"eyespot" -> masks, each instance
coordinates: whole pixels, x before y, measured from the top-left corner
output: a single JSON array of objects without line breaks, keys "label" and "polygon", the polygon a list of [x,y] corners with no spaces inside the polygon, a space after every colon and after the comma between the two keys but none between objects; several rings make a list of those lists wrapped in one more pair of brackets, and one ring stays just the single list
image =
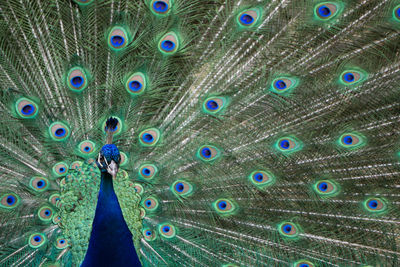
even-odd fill
[{"label": "eyespot", "polygon": [[19,205],[20,201],[20,200],[19,196],[14,193],[9,193],[1,196],[0,205],[1,208],[11,209],[15,208]]},{"label": "eyespot", "polygon": [[125,87],[128,92],[129,93],[134,96],[140,95],[145,91],[147,83],[146,80],[146,75],[141,72],[137,72],[133,74],[126,80]]},{"label": "eyespot", "polygon": [[87,141],[82,141],[78,146],[79,151],[82,156],[87,157],[94,153],[95,151],[95,143],[89,140],[85,140]]},{"label": "eyespot", "polygon": [[275,178],[273,174],[267,171],[257,170],[258,171],[254,171],[250,174],[249,179],[253,184],[260,188],[264,188],[264,187],[272,185],[275,181]]},{"label": "eyespot", "polygon": [[145,209],[145,210],[149,211],[153,211],[157,209],[159,204],[156,198],[152,197],[148,197],[143,200],[142,204]]},{"label": "eyespot", "polygon": [[18,115],[22,118],[27,119],[36,117],[38,113],[39,109],[37,104],[33,101],[26,98],[21,98],[16,102],[15,107],[16,111]]},{"label": "eyespot", "polygon": [[35,233],[31,235],[30,235],[28,243],[30,247],[34,248],[38,248],[42,246],[46,243],[47,239],[45,235],[41,233]]},{"label": "eyespot", "polygon": [[50,207],[46,206],[42,207],[38,210],[38,215],[40,220],[44,222],[50,222],[52,219],[54,212]]},{"label": "eyespot", "polygon": [[221,215],[231,215],[236,210],[236,206],[235,205],[231,200],[227,199],[217,199],[213,204],[214,209]]},{"label": "eyespot", "polygon": [[36,191],[38,192],[42,192],[46,191],[49,185],[49,181],[45,178],[41,177],[32,177],[30,181],[30,187]]},{"label": "eyespot", "polygon": [[321,180],[317,182],[316,182],[314,186],[314,191],[317,193],[322,196],[330,196],[335,195],[338,191],[338,187],[334,182],[327,180]]},{"label": "eyespot", "polygon": [[[112,117],[118,120],[117,126],[112,130],[111,131],[113,134],[115,136],[121,133],[123,126],[122,120],[119,118],[115,116]],[[103,132],[106,133],[105,128],[106,128],[106,124],[107,118],[102,125]]]},{"label": "eyespot", "polygon": [[140,218],[142,219],[146,216],[146,212],[145,209],[141,208],[140,209]]},{"label": "eyespot", "polygon": [[56,244],[56,248],[59,249],[63,249],[67,247],[68,247],[68,242],[65,238],[61,237],[59,237],[58,239],[57,237]]},{"label": "eyespot", "polygon": [[142,195],[144,192],[143,186],[137,183],[133,184],[135,191],[140,195]]},{"label": "eyespot", "polygon": [[295,267],[314,267],[315,265],[309,261],[305,260],[300,260],[296,262],[292,265]]},{"label": "eyespot", "polygon": [[253,8],[255,9],[251,9],[241,12],[237,17],[237,22],[239,26],[248,28],[253,26],[256,25],[259,20],[259,19],[261,16],[261,11],[257,8]]},{"label": "eyespot", "polygon": [[156,166],[152,164],[144,164],[139,167],[139,171],[138,172],[139,176],[145,179],[150,179],[154,178],[158,170]]},{"label": "eyespot", "polygon": [[127,155],[123,152],[120,152],[120,156],[121,158],[119,166],[121,167],[127,164],[128,163],[128,159]]},{"label": "eyespot", "polygon": [[61,122],[55,122],[51,124],[49,128],[49,133],[52,139],[56,141],[62,141],[66,140],[69,136],[70,135],[70,131],[69,127],[65,124]]},{"label": "eyespot", "polygon": [[214,146],[210,145],[204,145],[199,148],[197,152],[197,157],[202,160],[206,162],[210,162],[215,160],[220,157],[221,152],[220,151],[219,149]]},{"label": "eyespot", "polygon": [[84,6],[89,4],[94,1],[92,0],[74,0],[76,3],[82,6]]},{"label": "eyespot", "polygon": [[143,235],[146,241],[152,241],[156,239],[156,232],[148,228],[145,228],[143,231]]},{"label": "eyespot", "polygon": [[76,170],[80,168],[81,168],[82,164],[84,163],[80,161],[76,161],[72,163],[71,162],[70,169]]},{"label": "eyespot", "polygon": [[211,98],[207,98],[203,103],[203,110],[205,113],[212,114],[216,114],[221,112],[226,106],[228,101],[227,100],[225,97],[209,97]]},{"label": "eyespot", "polygon": [[316,17],[317,18],[321,20],[328,20],[332,18],[337,15],[338,15],[340,8],[336,3],[332,2],[323,2],[325,3],[321,3],[315,6],[314,13]]},{"label": "eyespot", "polygon": [[88,80],[86,72],[83,68],[78,67],[74,67],[68,72],[67,79],[67,84],[70,90],[77,92],[80,92],[87,88],[88,82]]},{"label": "eyespot", "polygon": [[55,214],[54,215],[52,219],[52,221],[54,224],[58,224],[61,220],[61,217],[59,215]]},{"label": "eyespot", "polygon": [[399,5],[395,7],[393,11],[393,17],[398,21],[400,21],[400,5]]},{"label": "eyespot", "polygon": [[278,139],[278,140],[275,145],[276,148],[280,151],[284,153],[288,153],[288,154],[299,150],[301,149],[301,145],[300,143],[297,139],[290,137],[285,137]]},{"label": "eyespot", "polygon": [[280,234],[286,237],[288,237],[293,238],[298,236],[299,234],[298,226],[293,223],[287,222],[283,222],[278,226],[278,230]]},{"label": "eyespot", "polygon": [[364,207],[365,207],[367,211],[377,213],[385,211],[387,209],[387,205],[385,200],[380,198],[374,197],[372,198],[368,198],[368,199],[364,201]]},{"label": "eyespot", "polygon": [[161,1],[153,0],[150,5],[151,7],[152,12],[157,15],[166,15],[171,9],[172,0],[165,0]]},{"label": "eyespot", "polygon": [[272,81],[271,88],[270,90],[278,94],[286,94],[293,90],[298,84],[298,79],[293,77],[280,77],[278,78],[277,78]]},{"label": "eyespot", "polygon": [[175,227],[171,224],[167,223],[163,223],[158,226],[158,230],[161,236],[167,238],[171,238],[175,237],[176,233]]},{"label": "eyespot", "polygon": [[365,80],[367,76],[365,72],[354,70],[346,70],[348,71],[344,71],[340,76],[340,82],[344,85],[353,85],[361,82]]},{"label": "eyespot", "polygon": [[364,138],[360,135],[362,134],[354,133],[346,133],[342,135],[339,140],[339,145],[343,147],[352,149],[357,148],[358,148],[364,145]]},{"label": "eyespot", "polygon": [[68,169],[69,169],[67,164],[63,162],[59,162],[55,164],[52,169],[55,176],[60,177],[66,175],[68,173]]},{"label": "eyespot", "polygon": [[130,40],[129,39],[127,31],[122,27],[116,26],[110,31],[110,32],[108,36],[108,44],[111,49],[115,51],[121,50],[127,46]]},{"label": "eyespot", "polygon": [[60,195],[61,194],[55,193],[57,194],[52,194],[49,198],[49,202],[53,204],[54,205],[56,205],[57,201],[60,201],[61,200]]},{"label": "eyespot", "polygon": [[178,50],[179,46],[179,40],[177,35],[173,32],[169,32],[160,39],[158,46],[159,50],[164,54],[173,54]]},{"label": "eyespot", "polygon": [[156,145],[160,138],[160,134],[159,130],[154,128],[151,128],[141,132],[139,136],[139,139],[142,146],[148,147]]},{"label": "eyespot", "polygon": [[193,189],[192,185],[189,183],[183,180],[177,180],[172,184],[171,188],[170,188],[173,193],[178,196],[188,196],[192,193]]}]

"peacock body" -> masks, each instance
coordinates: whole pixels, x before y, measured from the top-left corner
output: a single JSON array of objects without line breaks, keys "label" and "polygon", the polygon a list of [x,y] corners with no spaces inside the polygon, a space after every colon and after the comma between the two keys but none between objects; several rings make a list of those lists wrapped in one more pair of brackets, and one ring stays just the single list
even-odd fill
[{"label": "peacock body", "polygon": [[1,23],[0,62],[0,113],[0,266],[286,266],[307,267],[330,266],[400,266],[400,195],[399,191],[400,139],[400,2],[389,0],[279,0],[159,0],[2,0],[0,4]]}]

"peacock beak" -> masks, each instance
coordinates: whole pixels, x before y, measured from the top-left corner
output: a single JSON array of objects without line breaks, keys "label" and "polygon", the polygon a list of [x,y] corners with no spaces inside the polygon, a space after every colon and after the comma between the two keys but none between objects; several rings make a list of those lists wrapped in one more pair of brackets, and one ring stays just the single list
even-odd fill
[{"label": "peacock beak", "polygon": [[114,178],[117,174],[118,170],[118,165],[113,159],[107,166],[107,172],[113,176]]}]

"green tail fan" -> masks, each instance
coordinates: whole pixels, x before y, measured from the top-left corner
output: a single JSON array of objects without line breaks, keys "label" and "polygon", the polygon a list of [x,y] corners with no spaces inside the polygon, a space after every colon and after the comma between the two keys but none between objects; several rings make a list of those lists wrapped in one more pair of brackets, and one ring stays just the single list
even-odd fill
[{"label": "green tail fan", "polygon": [[398,181],[400,164],[400,47],[400,2],[392,0],[351,1],[347,0],[259,0],[191,0],[91,0],[17,1],[5,0],[0,3],[0,89],[0,266],[280,266],[303,267],[341,266],[400,266],[400,198]]}]

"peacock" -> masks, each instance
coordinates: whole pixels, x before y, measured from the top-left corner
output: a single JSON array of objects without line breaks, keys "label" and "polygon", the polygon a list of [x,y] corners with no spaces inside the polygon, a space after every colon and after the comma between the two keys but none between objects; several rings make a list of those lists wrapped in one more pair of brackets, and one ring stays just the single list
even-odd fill
[{"label": "peacock", "polygon": [[80,266],[84,267],[157,266],[214,266],[218,267],[263,266],[313,267],[336,266],[400,266],[400,1],[386,0],[1,0],[0,6],[0,266]]}]

